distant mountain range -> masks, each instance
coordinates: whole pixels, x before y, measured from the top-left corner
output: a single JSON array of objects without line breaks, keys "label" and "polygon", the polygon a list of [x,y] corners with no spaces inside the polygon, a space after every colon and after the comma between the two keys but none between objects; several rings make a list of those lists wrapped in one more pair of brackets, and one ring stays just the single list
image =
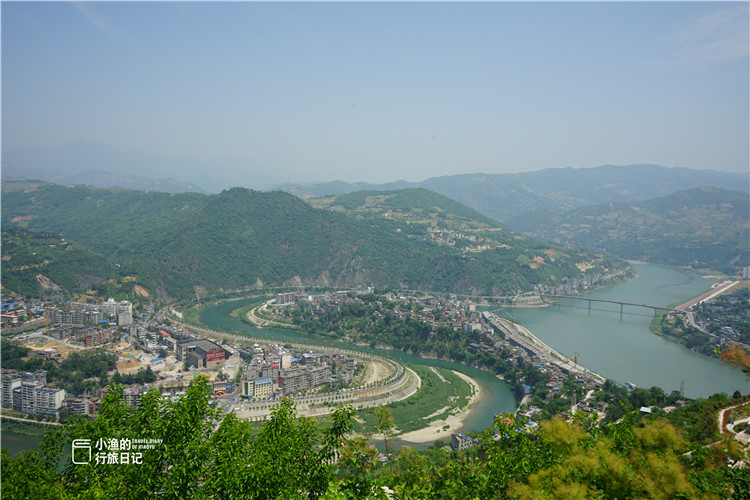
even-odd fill
[{"label": "distant mountain range", "polygon": [[186,159],[171,159],[143,152],[128,152],[115,149],[104,143],[93,141],[75,141],[58,148],[14,148],[3,151],[2,176],[3,180],[39,180],[61,184],[78,184],[99,187],[112,187],[180,193],[185,192],[216,192],[235,186],[243,186],[258,189],[269,189],[280,184],[279,180],[264,173],[260,167],[225,157],[219,157],[209,162]]},{"label": "distant mountain range", "polygon": [[750,205],[747,192],[704,187],[699,187],[636,203],[608,203],[583,207],[559,213],[542,210],[526,213],[509,220],[509,226],[529,236],[569,246],[583,247],[616,255],[626,259],[646,260],[651,262],[717,270],[734,275],[738,268],[750,265]]},{"label": "distant mountain range", "polygon": [[[236,187],[211,196],[195,193],[178,194],[4,181],[2,196],[3,241],[13,236],[17,241],[15,248],[31,248],[44,238],[32,234],[37,243],[23,241],[23,232],[50,233],[57,246],[64,239],[69,247],[106,257],[107,266],[77,270],[79,283],[114,266],[116,270],[107,282],[120,283],[135,295],[164,303],[224,290],[261,286],[319,286],[346,287],[367,285],[472,294],[500,295],[533,289],[533,284],[555,284],[580,276],[584,268],[591,274],[625,266],[620,261],[533,240],[501,228],[481,215],[475,222],[469,209],[428,191],[385,196],[392,199],[391,212],[420,213],[426,223],[376,216],[364,218],[315,208],[286,192],[258,192]],[[40,260],[31,251],[13,253],[3,245],[3,287],[19,282],[28,288],[43,283],[49,289],[57,285],[43,267],[52,266],[59,255]],[[445,231],[465,227],[465,236]],[[426,230],[434,219],[435,233]]]},{"label": "distant mountain range", "polygon": [[748,190],[750,175],[708,170],[696,170],[677,167],[671,168],[654,165],[640,165],[620,166],[606,165],[592,168],[555,168],[516,174],[467,174],[437,177],[416,183],[399,182],[387,185],[333,183],[284,185],[282,189],[304,198],[314,198],[362,190],[380,190],[410,187],[420,187],[442,194],[500,222],[505,222],[525,212],[540,210],[563,211],[592,204],[642,201],[687,189],[704,186],[726,189]]},{"label": "distant mountain range", "polygon": [[696,170],[678,167],[672,168],[647,164],[623,166],[606,165],[592,168],[555,168],[515,174],[465,174],[435,177],[419,182],[395,181],[382,184],[333,182],[298,184],[283,184],[280,179],[287,174],[248,162],[219,157],[209,162],[170,159],[147,153],[121,151],[100,142],[76,141],[57,148],[14,148],[3,151],[2,178],[6,180],[39,180],[61,184],[77,184],[179,193],[184,192],[216,193],[232,187],[244,187],[259,190],[279,189],[304,199],[343,194],[365,190],[381,191],[420,187],[442,194],[495,220],[505,222],[525,212],[538,210],[563,211],[592,204],[642,201],[687,189],[704,186],[738,190],[749,190],[750,175],[708,170]]}]

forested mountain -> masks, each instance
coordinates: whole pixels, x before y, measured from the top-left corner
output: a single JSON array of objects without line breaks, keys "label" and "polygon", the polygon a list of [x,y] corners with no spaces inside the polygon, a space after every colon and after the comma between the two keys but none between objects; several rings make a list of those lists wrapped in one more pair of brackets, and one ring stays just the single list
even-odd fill
[{"label": "forested mountain", "polygon": [[[697,170],[677,167],[671,168],[654,165],[639,165],[621,166],[605,165],[593,168],[552,168],[538,171],[515,174],[469,174],[435,177],[424,181],[398,187],[421,187],[442,194],[500,222],[504,222],[527,211],[541,210],[562,211],[593,204],[642,201],[687,189],[703,186],[708,186],[726,189],[747,189],[750,175],[707,170]],[[304,198],[341,194],[363,189],[380,190],[394,188],[389,186],[351,184],[346,192],[346,183],[333,183],[285,186],[283,189]]]},{"label": "forested mountain", "polygon": [[[403,287],[461,293],[502,294],[531,289],[534,283],[552,283],[581,274],[579,269],[593,266],[598,270],[619,265],[585,252],[554,250],[552,246],[513,234],[511,246],[474,253],[409,234],[395,227],[314,208],[292,195],[281,192],[258,192],[236,187],[213,196],[194,193],[176,194],[42,184],[3,184],[2,213],[3,228],[19,227],[31,231],[57,234],[68,242],[103,256],[116,267],[116,279],[127,279],[163,302],[202,295],[207,292],[248,287],[309,285],[346,287],[364,285]],[[5,264],[15,258],[12,254],[9,261],[3,261],[3,282],[13,269]]]},{"label": "forested mountain", "polygon": [[70,243],[56,235],[28,231],[16,226],[4,226],[2,233],[2,290],[12,290],[22,295],[48,297],[60,300],[68,297],[72,291],[88,288],[93,284],[102,282],[114,272],[116,268],[107,258],[79,245]]},{"label": "forested mountain", "polygon": [[659,263],[712,269],[735,274],[738,268],[748,266],[750,259],[750,210],[747,192],[701,187],[638,203],[610,203],[584,207],[560,213],[540,211],[525,214],[510,220],[509,225],[527,235],[566,245],[578,246],[608,252],[627,259],[636,259]]},{"label": "forested mountain", "polygon": [[334,211],[344,211],[361,218],[373,218],[382,217],[411,222],[438,225],[455,229],[465,226],[473,228],[500,228],[498,222],[468,207],[435,192],[419,188],[391,190],[366,190],[329,197],[308,200],[315,208],[327,208]]}]

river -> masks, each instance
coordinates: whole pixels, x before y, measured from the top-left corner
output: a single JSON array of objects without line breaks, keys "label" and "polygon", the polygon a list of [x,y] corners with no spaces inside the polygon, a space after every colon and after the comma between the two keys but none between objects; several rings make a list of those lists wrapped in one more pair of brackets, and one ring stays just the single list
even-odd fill
[{"label": "river", "polygon": [[[508,313],[554,349],[572,358],[577,352],[579,363],[608,378],[621,383],[632,382],[643,387],[659,386],[667,393],[679,389],[683,380],[687,398],[705,397],[718,392],[732,393],[737,390],[744,394],[750,392],[750,379],[740,371],[721,364],[718,360],[701,355],[651,333],[649,329],[650,310],[626,306],[621,320],[618,305],[594,303],[590,312],[585,301],[567,301],[555,306],[543,308],[510,308],[501,312],[507,317]],[[692,272],[670,267],[642,264],[634,266],[638,276],[633,280],[592,292],[589,297],[664,306],[683,302],[708,290],[713,282]],[[494,414],[515,409],[516,402],[508,386],[489,373],[454,363],[426,359],[396,351],[337,344],[345,347],[392,357],[402,362],[454,369],[474,378],[481,386],[483,397],[464,424],[462,431],[481,430],[491,425]],[[205,325],[259,337],[299,342],[320,343],[315,339],[299,331],[259,329],[230,317],[228,312],[251,301],[241,300],[222,304],[205,310],[200,319]],[[2,447],[8,445],[16,451],[38,444],[36,437],[28,437],[29,446],[24,446],[24,437],[3,432]]]},{"label": "river", "polygon": [[[258,299],[244,299],[221,304],[207,309],[200,315],[200,321],[210,327],[242,333],[255,337],[303,343],[331,345],[389,357],[404,363],[431,366],[455,370],[474,378],[480,386],[483,396],[465,421],[461,431],[467,432],[486,428],[493,424],[494,415],[506,411],[514,411],[517,405],[509,386],[491,373],[455,363],[440,360],[428,359],[394,350],[378,349],[338,342],[326,342],[306,334],[300,330],[280,330],[269,328],[259,329],[229,316],[231,311],[257,300]],[[423,445],[411,445],[418,448],[430,446],[431,442]],[[398,445],[399,441],[395,439],[394,444]]]},{"label": "river", "polygon": [[21,452],[38,446],[41,443],[43,436],[31,435],[10,431],[2,430],[0,436],[2,443],[2,448],[8,449],[11,456],[16,456]]},{"label": "river", "polygon": [[[614,381],[621,383],[630,382],[643,387],[659,386],[667,393],[680,388],[683,381],[686,396],[690,398],[705,397],[721,392],[731,395],[737,389],[743,394],[750,392],[750,378],[737,369],[724,365],[718,360],[694,352],[650,332],[648,324],[653,310],[626,306],[620,320],[620,305],[593,302],[589,313],[587,301],[561,300],[559,305],[543,308],[509,308],[503,311],[504,318],[510,315],[552,348],[572,359],[577,352],[580,364]],[[638,275],[635,279],[587,294],[594,298],[660,306],[664,307],[683,302],[708,290],[714,282],[693,272],[671,267],[637,263],[634,267]]]}]

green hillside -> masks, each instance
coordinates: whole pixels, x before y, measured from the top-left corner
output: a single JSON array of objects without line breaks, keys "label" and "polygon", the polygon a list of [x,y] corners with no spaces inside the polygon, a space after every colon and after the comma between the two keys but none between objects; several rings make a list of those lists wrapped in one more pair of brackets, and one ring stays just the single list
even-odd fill
[{"label": "green hillside", "polygon": [[68,298],[74,291],[87,288],[94,284],[102,282],[115,270],[115,266],[104,257],[76,244],[72,244],[55,235],[26,231],[12,226],[2,231],[2,292],[11,291],[26,296],[35,296],[56,299]]},{"label": "green hillside", "polygon": [[519,235],[480,213],[438,193],[418,188],[389,191],[361,191],[330,197],[308,200],[313,206],[347,214],[352,217],[378,226],[385,230],[403,235],[412,240],[424,240],[443,249],[447,248],[461,251],[471,267],[480,273],[499,268],[510,270],[523,276],[531,283],[550,283],[561,278],[561,273],[571,276],[579,274],[581,269],[586,269],[593,273],[602,273],[619,265],[615,262],[593,254],[539,241]]},{"label": "green hillside", "polygon": [[538,211],[515,218],[508,224],[527,235],[558,243],[604,251],[628,259],[646,260],[651,262],[716,270],[732,274],[740,267],[747,266],[750,260],[749,243],[750,211],[747,193],[706,187],[700,187],[637,203],[624,203],[604,204],[579,208],[556,215],[550,212]]},{"label": "green hillside", "polygon": [[[290,194],[279,192],[257,192],[237,187],[212,196],[193,193],[176,194],[42,184],[24,189],[4,189],[2,201],[2,227],[20,227],[31,231],[57,233],[68,241],[105,257],[117,267],[115,278],[134,283],[161,302],[189,298],[211,292],[255,286],[388,286],[449,292],[498,295],[528,290],[538,283],[551,284],[579,274],[581,266],[603,269],[618,265],[587,253],[561,249],[510,233],[501,235],[508,242],[491,251],[471,252],[418,236],[387,221],[354,218],[327,210],[318,210]],[[414,201],[425,205],[425,193],[417,192]],[[391,204],[405,203],[398,195]]]},{"label": "green hillside", "polygon": [[468,207],[435,192],[418,188],[378,191],[366,190],[330,197],[308,200],[310,204],[317,208],[327,208],[334,211],[343,211],[361,218],[383,217],[414,223],[438,223],[452,229],[466,228],[483,229],[500,227],[497,222]]}]

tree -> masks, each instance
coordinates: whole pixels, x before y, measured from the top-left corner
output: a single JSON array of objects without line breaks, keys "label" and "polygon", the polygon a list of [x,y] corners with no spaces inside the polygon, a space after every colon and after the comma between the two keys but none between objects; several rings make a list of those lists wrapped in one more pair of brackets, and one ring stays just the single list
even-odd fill
[{"label": "tree", "polygon": [[391,434],[394,422],[392,411],[387,406],[380,406],[376,407],[373,413],[376,418],[376,427],[379,432],[383,434],[386,451],[386,455],[388,452],[388,438]]},{"label": "tree", "polygon": [[[320,429],[311,418],[297,416],[294,401],[284,398],[272,411],[271,416],[256,436],[249,423],[239,419],[232,413],[223,416],[209,405],[210,395],[208,378],[202,376],[197,378],[180,399],[164,401],[156,389],[147,392],[134,412],[125,399],[121,386],[112,386],[104,398],[97,420],[76,419],[66,426],[51,429],[38,449],[11,458],[4,449],[2,456],[2,492],[10,498],[125,498],[134,499],[156,497],[170,499],[203,498],[316,498],[324,494],[334,477],[335,466],[331,464],[337,448],[346,442],[345,436],[352,428],[353,407],[335,408],[328,428]],[[141,463],[94,463],[100,440],[108,442],[114,439],[148,439],[155,443],[151,449],[138,449],[133,445],[132,451],[140,453]],[[94,453],[87,463],[86,454],[78,455],[78,464],[67,454],[74,439],[85,439]],[[60,471],[57,466],[65,455],[64,469]]]}]

